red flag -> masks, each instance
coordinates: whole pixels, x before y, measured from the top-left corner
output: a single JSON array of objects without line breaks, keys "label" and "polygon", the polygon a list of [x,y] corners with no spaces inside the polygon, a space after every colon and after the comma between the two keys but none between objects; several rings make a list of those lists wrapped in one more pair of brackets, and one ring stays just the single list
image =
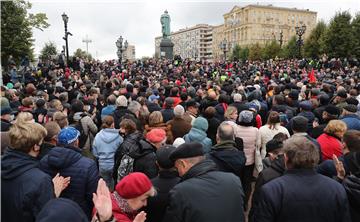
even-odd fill
[{"label": "red flag", "polygon": [[317,82],[314,72],[314,70],[313,67],[310,73],[308,73],[309,83],[316,83],[316,80]]}]

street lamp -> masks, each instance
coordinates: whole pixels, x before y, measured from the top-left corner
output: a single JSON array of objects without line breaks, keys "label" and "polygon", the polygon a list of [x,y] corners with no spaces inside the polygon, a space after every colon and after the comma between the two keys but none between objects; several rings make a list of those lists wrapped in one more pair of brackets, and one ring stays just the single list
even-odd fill
[{"label": "street lamp", "polygon": [[66,56],[67,66],[69,63],[69,56],[68,41],[68,35],[69,35],[73,36],[72,35],[69,31],[68,33],[67,26],[67,25],[69,18],[64,12],[62,15],[63,22],[64,20],[65,33],[65,37],[62,38],[65,40],[66,46]]},{"label": "street lamp", "polygon": [[225,38],[220,44],[220,48],[221,48],[224,54],[224,59],[226,62],[226,58],[227,46],[227,42]]},{"label": "street lamp", "polygon": [[117,53],[117,55],[119,59],[119,63],[121,64],[123,56],[123,52],[128,48],[128,43],[126,39],[123,45],[123,40],[124,40],[122,36],[120,36],[116,42],[117,50],[118,48]]},{"label": "street lamp", "polygon": [[297,34],[299,38],[297,42],[297,43],[299,50],[299,55],[300,59],[302,57],[301,54],[301,47],[303,44],[302,36],[305,32],[306,30],[306,26],[304,25],[300,26],[296,26],[295,28],[296,32],[296,36]]}]

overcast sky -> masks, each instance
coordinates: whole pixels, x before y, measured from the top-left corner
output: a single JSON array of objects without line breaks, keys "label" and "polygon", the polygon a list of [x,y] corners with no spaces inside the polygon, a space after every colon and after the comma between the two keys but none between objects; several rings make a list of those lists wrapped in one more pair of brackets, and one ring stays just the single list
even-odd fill
[{"label": "overcast sky", "polygon": [[243,6],[257,3],[266,5],[271,4],[275,6],[288,7],[295,7],[299,9],[308,9],[318,12],[317,19],[322,19],[328,22],[337,11],[347,10],[354,16],[356,12],[360,12],[360,0],[354,0],[328,1],[321,0],[285,1],[280,0],[274,1],[218,1],[209,0],[205,1],[197,0],[198,1],[156,0],[143,1],[137,0],[97,0],[65,0],[61,1],[57,0],[50,1],[40,0],[30,0],[33,6],[30,12],[35,13],[41,12],[46,13],[50,27],[42,31],[38,30],[34,30],[35,47],[35,53],[38,54],[46,42],[52,41],[57,45],[58,51],[65,44],[62,38],[64,35],[64,26],[61,15],[64,11],[69,17],[68,30],[74,35],[69,37],[69,53],[71,56],[78,47],[86,51],[86,45],[82,41],[87,35],[92,41],[89,45],[89,52],[96,58],[101,60],[117,58],[115,42],[121,34],[130,44],[135,45],[137,58],[144,56],[152,56],[154,53],[154,38],[161,35],[160,15],[167,9],[171,18],[171,31],[176,31],[181,28],[190,27],[196,24],[205,23],[212,25],[218,25],[223,23],[223,14],[227,13],[236,5]]}]

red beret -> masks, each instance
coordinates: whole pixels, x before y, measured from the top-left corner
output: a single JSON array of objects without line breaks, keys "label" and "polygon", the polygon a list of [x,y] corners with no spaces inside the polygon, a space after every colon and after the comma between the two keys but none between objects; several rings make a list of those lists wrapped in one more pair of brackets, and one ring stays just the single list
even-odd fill
[{"label": "red beret", "polygon": [[123,178],[116,186],[115,190],[122,198],[126,199],[130,199],[138,197],[142,195],[150,190],[152,186],[152,184],[148,177],[144,174],[139,172],[134,172],[136,173],[131,173]]},{"label": "red beret", "polygon": [[152,129],[151,131],[146,134],[146,138],[149,142],[154,143],[158,143],[162,141],[166,138],[166,132],[162,129]]}]

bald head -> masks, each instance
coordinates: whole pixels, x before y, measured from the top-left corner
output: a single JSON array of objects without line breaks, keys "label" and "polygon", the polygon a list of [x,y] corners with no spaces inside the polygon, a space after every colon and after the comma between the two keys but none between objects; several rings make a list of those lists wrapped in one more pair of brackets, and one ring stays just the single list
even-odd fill
[{"label": "bald head", "polygon": [[217,96],[215,92],[214,91],[210,91],[209,93],[209,97],[215,100]]},{"label": "bald head", "polygon": [[220,142],[228,140],[234,140],[234,131],[233,126],[225,122],[219,125],[217,132],[217,138],[218,142]]}]

